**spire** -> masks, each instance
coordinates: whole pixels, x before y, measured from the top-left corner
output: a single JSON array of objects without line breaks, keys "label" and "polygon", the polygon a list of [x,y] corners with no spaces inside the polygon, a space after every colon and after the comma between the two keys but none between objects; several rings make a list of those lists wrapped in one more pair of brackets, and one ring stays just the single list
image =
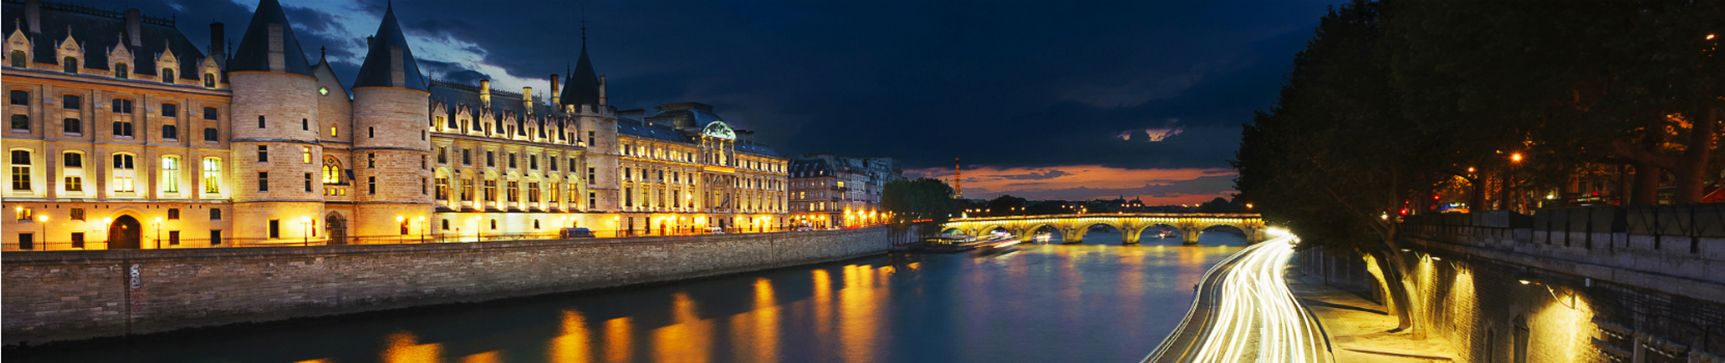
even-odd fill
[{"label": "spire", "polygon": [[586,24],[582,24],[582,39],[581,50],[573,72],[568,75],[565,86],[559,98],[561,103],[565,105],[574,105],[578,108],[582,105],[590,105],[597,107],[600,103],[600,83],[587,51]]},{"label": "spire", "polygon": [[[235,71],[276,71],[311,75],[311,69],[297,40],[281,6],[277,0],[261,0],[238,46],[233,54],[229,69]],[[279,49],[272,49],[272,44],[279,44]]]},{"label": "spire", "polygon": [[394,15],[392,1],[386,8],[386,12],[380,26],[369,45],[368,52],[352,87],[400,87],[419,90],[427,90],[427,84],[419,68],[395,14]]}]

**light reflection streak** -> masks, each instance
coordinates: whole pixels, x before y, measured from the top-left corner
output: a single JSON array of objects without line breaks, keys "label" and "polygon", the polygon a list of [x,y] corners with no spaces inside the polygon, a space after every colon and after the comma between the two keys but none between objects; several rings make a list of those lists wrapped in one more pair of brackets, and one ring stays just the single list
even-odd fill
[{"label": "light reflection streak", "polygon": [[695,301],[683,292],[674,293],[672,315],[674,324],[654,330],[652,344],[655,362],[685,362],[696,363],[708,361],[714,323],[700,319],[696,313]]},{"label": "light reflection streak", "polygon": [[604,339],[605,343],[604,356],[606,362],[615,363],[628,362],[631,358],[633,353],[632,342],[632,323],[630,317],[620,317],[606,320],[604,330]]},{"label": "light reflection streak", "polygon": [[845,287],[839,291],[839,303],[841,328],[840,342],[846,362],[870,362],[875,361],[872,355],[874,351],[874,339],[877,333],[877,317],[873,315],[876,305],[873,284],[873,265],[845,266]]},{"label": "light reflection streak", "polygon": [[550,360],[554,363],[581,363],[593,361],[589,355],[590,349],[590,335],[586,327],[585,318],[576,310],[564,310],[562,314],[560,331],[559,335],[551,340],[549,355]]},{"label": "light reflection streak", "polygon": [[497,363],[504,362],[499,351],[487,351],[485,352],[477,353],[469,355],[463,358],[462,363]]},{"label": "light reflection streak", "polygon": [[779,362],[778,355],[780,308],[776,305],[775,294],[771,281],[766,278],[757,278],[753,286],[754,294],[754,304],[751,311],[733,316],[731,328],[733,347],[737,361],[758,362]]},{"label": "light reflection streak", "polygon": [[421,344],[417,343],[417,337],[409,332],[402,331],[393,333],[386,337],[387,345],[380,357],[382,362],[389,363],[406,363],[437,362],[441,360],[441,344],[433,343]]}]

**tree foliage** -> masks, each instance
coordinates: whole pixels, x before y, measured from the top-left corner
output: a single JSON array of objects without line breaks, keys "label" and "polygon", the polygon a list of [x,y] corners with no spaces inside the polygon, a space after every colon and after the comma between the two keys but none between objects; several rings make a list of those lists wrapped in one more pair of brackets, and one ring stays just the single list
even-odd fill
[{"label": "tree foliage", "polygon": [[[1272,223],[1288,226],[1309,243],[1337,245],[1384,256],[1392,277],[1405,284],[1390,283],[1394,300],[1406,299],[1405,271],[1397,243],[1397,214],[1457,178],[1470,180],[1477,200],[1483,177],[1492,176],[1514,188],[1556,190],[1572,185],[1570,177],[1600,165],[1624,165],[1637,172],[1632,203],[1649,204],[1663,174],[1675,184],[1675,199],[1681,203],[1699,201],[1709,176],[1717,176],[1720,132],[1725,104],[1725,56],[1719,53],[1725,31],[1725,1],[1616,1],[1564,3],[1467,0],[1355,1],[1332,10],[1320,22],[1306,49],[1299,53],[1276,106],[1258,113],[1242,133],[1243,141],[1233,165],[1240,171],[1235,185]],[[1509,163],[1507,153],[1525,153],[1526,163]]]},{"label": "tree foliage", "polygon": [[927,178],[912,180],[895,180],[883,186],[882,207],[902,217],[909,219],[932,219],[943,223],[956,208],[952,187],[939,180]]}]

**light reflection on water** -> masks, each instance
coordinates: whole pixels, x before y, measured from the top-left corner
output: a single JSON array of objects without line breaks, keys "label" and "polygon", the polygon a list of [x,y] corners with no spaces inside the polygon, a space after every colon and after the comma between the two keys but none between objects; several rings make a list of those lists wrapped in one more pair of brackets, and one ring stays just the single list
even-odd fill
[{"label": "light reflection on water", "polygon": [[1096,230],[1084,245],[1025,245],[1014,253],[887,256],[679,283],[547,297],[146,336],[126,341],[105,341],[7,351],[5,358],[39,362],[169,361],[178,362],[615,362],[850,362],[1135,361],[1150,351],[1182,319],[1197,281],[1208,266],[1239,249],[1214,244],[1240,244],[1239,236],[1205,233],[1200,247],[1177,246],[1178,240],[1145,239],[1145,245],[1122,246],[1099,241],[1119,241],[1118,236]]}]

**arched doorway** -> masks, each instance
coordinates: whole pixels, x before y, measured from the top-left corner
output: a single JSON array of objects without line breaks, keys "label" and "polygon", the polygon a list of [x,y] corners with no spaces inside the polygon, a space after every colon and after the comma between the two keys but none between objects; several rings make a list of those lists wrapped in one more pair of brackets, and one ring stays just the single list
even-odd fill
[{"label": "arched doorway", "polygon": [[335,213],[330,213],[326,218],[325,223],[326,235],[329,239],[328,244],[335,245],[346,244],[345,234],[346,230],[345,225],[345,218]]},{"label": "arched doorway", "polygon": [[108,228],[108,236],[107,240],[109,249],[139,249],[141,244],[141,223],[133,217],[128,215],[124,215],[115,218]]}]

